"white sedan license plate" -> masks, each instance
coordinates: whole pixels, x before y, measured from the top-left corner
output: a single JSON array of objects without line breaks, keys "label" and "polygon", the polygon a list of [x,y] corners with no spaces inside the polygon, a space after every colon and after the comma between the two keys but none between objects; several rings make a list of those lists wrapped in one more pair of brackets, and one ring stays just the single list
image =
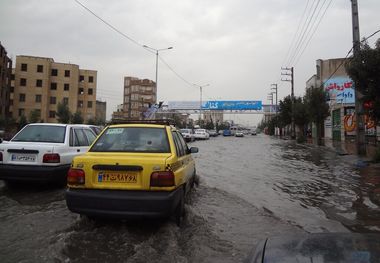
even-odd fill
[{"label": "white sedan license plate", "polygon": [[36,155],[20,154],[13,154],[11,155],[11,159],[12,161],[25,162],[35,162],[36,160]]}]

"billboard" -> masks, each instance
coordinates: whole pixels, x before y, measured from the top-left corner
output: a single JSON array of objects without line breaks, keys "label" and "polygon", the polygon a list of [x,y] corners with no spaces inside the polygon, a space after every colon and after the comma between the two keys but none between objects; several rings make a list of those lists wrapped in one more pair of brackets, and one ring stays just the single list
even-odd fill
[{"label": "billboard", "polygon": [[[205,110],[262,110],[262,101],[202,101],[202,109]],[[200,106],[200,101],[168,101],[168,108],[172,110],[199,110]]]},{"label": "billboard", "polygon": [[173,110],[199,110],[200,106],[200,101],[169,101],[168,104],[168,109]]},{"label": "billboard", "polygon": [[262,108],[262,102],[260,101],[207,101],[206,103],[202,105],[202,109],[209,110],[261,110]]},{"label": "billboard", "polygon": [[353,82],[349,77],[335,77],[328,80],[324,83],[324,87],[325,91],[327,91],[329,95],[329,99],[331,100],[333,104],[338,103],[346,104],[355,103],[355,92]]}]

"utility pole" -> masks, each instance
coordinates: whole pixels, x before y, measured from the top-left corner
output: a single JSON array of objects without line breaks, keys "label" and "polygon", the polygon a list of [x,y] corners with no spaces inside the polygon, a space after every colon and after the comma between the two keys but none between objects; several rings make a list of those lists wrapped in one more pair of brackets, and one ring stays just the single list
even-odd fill
[{"label": "utility pole", "polygon": [[275,84],[271,84],[271,86],[275,86],[274,87],[270,89],[275,90],[276,98],[276,105],[275,103],[276,107],[276,116],[278,112],[278,87],[276,83]]},{"label": "utility pole", "polygon": [[[363,96],[358,90],[358,83],[354,83],[355,85],[355,104],[356,126],[356,137],[357,153],[362,156],[366,154],[365,130],[364,124],[364,120],[363,102],[362,100]],[[351,0],[352,16],[353,43],[353,55],[354,57],[358,55],[360,51],[360,37],[359,26],[358,5],[357,0]]]},{"label": "utility pole", "polygon": [[273,92],[269,92],[271,93],[268,93],[268,97],[266,98],[271,102],[270,106],[271,104],[270,111],[271,112],[272,112],[273,102]]},{"label": "utility pole", "polygon": [[281,73],[281,75],[291,76],[290,77],[290,79],[281,79],[282,81],[286,81],[291,82],[291,101],[292,105],[291,124],[291,138],[294,139],[296,138],[295,131],[295,127],[294,108],[294,68],[292,67],[290,68],[281,68],[281,69],[286,71],[286,73]]}]

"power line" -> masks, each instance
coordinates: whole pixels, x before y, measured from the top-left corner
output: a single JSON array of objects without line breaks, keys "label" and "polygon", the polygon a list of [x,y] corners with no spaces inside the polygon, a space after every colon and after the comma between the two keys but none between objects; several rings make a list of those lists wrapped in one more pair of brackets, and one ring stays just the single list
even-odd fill
[{"label": "power line", "polygon": [[299,49],[301,44],[303,41],[305,35],[309,28],[310,24],[313,20],[315,13],[319,5],[320,1],[321,0],[317,0],[316,4],[313,10],[310,18],[307,23],[307,25],[305,29],[302,33],[302,34],[299,39],[298,44],[297,44],[292,56],[288,63],[289,66],[293,61],[296,55]]},{"label": "power line", "polygon": [[99,16],[90,9],[83,4],[79,1],[78,0],[74,0],[76,3],[83,7],[83,8],[94,16],[110,28],[122,36],[138,46],[142,47],[143,49],[148,51],[148,52],[152,53],[153,52],[143,47],[143,44],[139,43],[138,41],[127,35],[119,30],[111,24]]},{"label": "power line", "polygon": [[[94,12],[79,1],[78,0],[74,0],[76,3],[83,7],[83,8],[94,16],[114,31],[116,32],[136,45],[151,53],[156,54],[156,53],[149,49],[144,46],[144,45],[133,38],[129,36],[122,32],[114,26],[102,18]],[[159,56],[160,60],[179,78],[183,81],[190,86],[194,86],[195,84],[190,82],[183,77],[179,74],[164,60],[163,60],[161,56]]]},{"label": "power line", "polygon": [[309,4],[310,0],[308,0],[306,4],[305,8],[301,17],[298,23],[297,29],[294,34],[293,37],[293,38],[290,45],[285,57],[284,58],[281,64],[281,66],[284,66],[285,61],[286,61],[291,50],[295,40],[298,32],[300,28],[301,24],[302,21],[306,13],[307,8]]},{"label": "power line", "polygon": [[[354,47],[352,47],[348,52],[344,59],[342,61],[336,68],[332,74],[331,74],[327,80],[322,83],[320,87],[324,87],[324,86],[334,75],[338,70],[345,62],[346,61],[353,50]],[[362,43],[366,41],[375,35],[380,32],[380,30],[378,30],[376,31],[367,37],[363,39],[360,43]]]},{"label": "power line", "polygon": [[[298,57],[295,61],[296,61],[294,65],[298,65],[297,64],[299,60],[302,56],[309,44],[311,40],[315,34],[318,28],[326,13],[332,2],[332,0],[330,0],[330,1],[327,5],[323,13],[320,17],[318,22],[312,33],[308,39],[305,46],[304,47],[302,51]],[[326,1],[322,4],[320,11],[319,9],[319,13],[322,10],[323,6],[324,5]]]},{"label": "power line", "polygon": [[187,80],[174,70],[160,55],[159,57],[160,61],[164,63],[168,68],[170,70],[180,79],[187,84],[192,87],[194,86],[194,85],[199,87],[199,85],[192,83],[191,82]]}]

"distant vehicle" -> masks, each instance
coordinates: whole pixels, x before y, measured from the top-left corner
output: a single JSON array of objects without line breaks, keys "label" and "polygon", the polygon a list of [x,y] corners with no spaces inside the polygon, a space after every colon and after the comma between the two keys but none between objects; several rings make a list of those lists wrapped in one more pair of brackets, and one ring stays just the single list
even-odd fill
[{"label": "distant vehicle", "polygon": [[65,182],[68,169],[69,169],[73,158],[86,152],[91,144],[95,140],[96,135],[87,125],[73,124],[32,123],[26,126],[20,131],[9,141],[0,144],[0,179],[7,181],[46,181]]},{"label": "distant vehicle", "polygon": [[193,130],[191,129],[181,129],[180,132],[185,140],[187,142],[191,142],[195,140],[195,136]]},{"label": "distant vehicle", "polygon": [[244,133],[241,131],[236,131],[235,133],[235,137],[244,137]]},{"label": "distant vehicle", "polygon": [[205,140],[209,139],[210,136],[205,129],[196,129],[195,132],[195,139],[201,140]]},{"label": "distant vehicle", "polygon": [[225,129],[224,131],[223,129],[223,136],[231,136],[232,135],[230,130],[229,129]]},{"label": "distant vehicle", "polygon": [[252,129],[251,131],[251,135],[257,135],[257,133],[256,129]]},{"label": "distant vehicle", "polygon": [[209,133],[210,137],[217,137],[219,135],[217,131],[215,130],[208,130],[207,132]]}]

